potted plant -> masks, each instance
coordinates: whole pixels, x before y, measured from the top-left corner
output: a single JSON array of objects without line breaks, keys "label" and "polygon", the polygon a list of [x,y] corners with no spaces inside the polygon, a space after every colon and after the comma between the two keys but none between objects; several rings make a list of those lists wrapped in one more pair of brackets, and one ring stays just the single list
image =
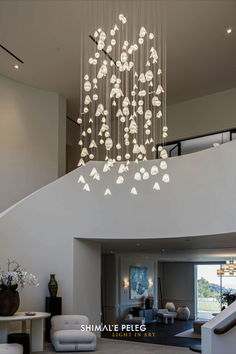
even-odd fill
[{"label": "potted plant", "polygon": [[[232,289],[226,291],[222,294],[221,299],[221,303],[222,305],[227,305],[227,306],[231,305],[235,300],[236,302],[236,293],[234,293]],[[226,307],[224,306],[222,308],[222,310]]]},{"label": "potted plant", "polygon": [[36,276],[24,270],[24,268],[15,261],[8,260],[7,271],[0,270],[0,316],[12,316],[16,312],[19,307],[20,303],[19,293],[17,292],[18,288],[22,289],[25,285],[29,285],[38,286],[39,284]]}]

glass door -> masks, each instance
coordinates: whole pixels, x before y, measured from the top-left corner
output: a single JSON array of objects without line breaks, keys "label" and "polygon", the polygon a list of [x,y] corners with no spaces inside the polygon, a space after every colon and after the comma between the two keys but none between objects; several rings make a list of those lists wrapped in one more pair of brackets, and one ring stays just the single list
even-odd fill
[{"label": "glass door", "polygon": [[221,312],[221,305],[222,283],[222,278],[217,275],[217,271],[220,267],[220,264],[206,264],[202,265],[196,265],[196,295],[197,319],[211,319],[215,313]]}]

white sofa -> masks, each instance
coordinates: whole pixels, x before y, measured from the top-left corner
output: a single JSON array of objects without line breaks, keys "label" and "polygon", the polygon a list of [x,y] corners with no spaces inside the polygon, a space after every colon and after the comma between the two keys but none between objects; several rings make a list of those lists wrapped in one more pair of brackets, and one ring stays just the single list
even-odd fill
[{"label": "white sofa", "polygon": [[95,334],[89,331],[85,331],[81,330],[81,325],[89,325],[88,317],[80,315],[64,315],[60,316],[56,316],[52,317],[51,322],[52,326],[51,331],[51,341],[56,351],[63,352],[67,351],[71,352],[76,351],[94,351],[96,348],[96,338]]},{"label": "white sofa", "polygon": [[23,354],[23,347],[19,344],[0,344],[0,354]]}]

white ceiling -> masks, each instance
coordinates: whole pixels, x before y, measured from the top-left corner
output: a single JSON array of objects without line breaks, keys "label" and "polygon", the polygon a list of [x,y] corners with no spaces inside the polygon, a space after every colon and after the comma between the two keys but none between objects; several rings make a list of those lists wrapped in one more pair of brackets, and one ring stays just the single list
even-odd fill
[{"label": "white ceiling", "polygon": [[174,238],[152,239],[139,239],[133,240],[129,239],[125,240],[100,240],[103,253],[109,254],[113,253],[122,254],[133,254],[145,256],[149,258],[156,258],[161,261],[197,261],[195,262],[223,261],[231,257],[236,257],[236,245],[235,241],[236,235],[232,233],[232,234],[217,235]]},{"label": "white ceiling", "polygon": [[[55,0],[30,0],[0,0],[0,43],[24,60],[24,64],[18,71],[13,69],[14,60],[0,48],[0,73],[14,79],[42,89],[59,92],[67,97],[68,103],[68,115],[74,118],[78,115],[78,105],[80,94],[80,79],[83,60],[94,48],[94,44],[87,36],[100,26],[108,30],[115,24],[115,17],[121,12],[127,15],[128,21],[131,16],[138,29],[142,23],[149,28],[151,23],[157,23],[159,11],[159,1],[151,0]],[[170,104],[234,87],[236,86],[236,0],[191,0],[181,1],[175,0],[169,1],[161,1],[161,6],[166,5],[167,40],[167,97]],[[225,31],[228,26],[233,28],[232,34],[228,36]]]}]

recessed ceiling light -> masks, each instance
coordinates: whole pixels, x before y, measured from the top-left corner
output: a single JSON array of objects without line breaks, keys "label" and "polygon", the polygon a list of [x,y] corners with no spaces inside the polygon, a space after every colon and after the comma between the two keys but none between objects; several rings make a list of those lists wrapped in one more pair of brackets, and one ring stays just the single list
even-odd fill
[{"label": "recessed ceiling light", "polygon": [[228,35],[229,34],[232,32],[232,28],[228,28],[226,31]]},{"label": "recessed ceiling light", "polygon": [[17,71],[19,69],[19,65],[15,64],[14,67]]}]

